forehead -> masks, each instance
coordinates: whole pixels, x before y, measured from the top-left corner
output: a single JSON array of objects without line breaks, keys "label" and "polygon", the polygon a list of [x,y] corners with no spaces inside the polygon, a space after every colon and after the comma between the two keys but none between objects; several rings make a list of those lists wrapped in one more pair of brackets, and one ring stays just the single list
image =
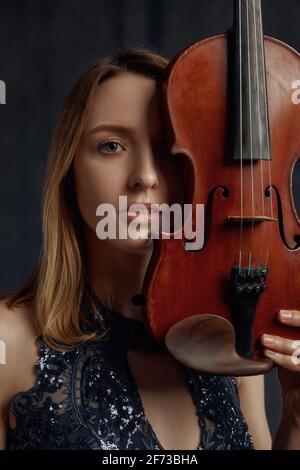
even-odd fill
[{"label": "forehead", "polygon": [[131,73],[124,73],[119,76],[109,78],[98,86],[94,95],[90,114],[87,125],[87,132],[93,127],[106,122],[115,123],[119,125],[124,125],[137,128],[146,124],[160,128],[160,117],[159,96],[156,81],[148,77]]}]

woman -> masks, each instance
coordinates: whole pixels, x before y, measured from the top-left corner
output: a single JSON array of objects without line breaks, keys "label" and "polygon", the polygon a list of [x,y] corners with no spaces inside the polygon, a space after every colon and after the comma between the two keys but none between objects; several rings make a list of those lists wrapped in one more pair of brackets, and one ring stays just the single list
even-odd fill
[{"label": "woman", "polygon": [[[263,377],[246,377],[238,379],[201,374],[178,363],[165,348],[157,344],[144,323],[141,307],[131,301],[140,291],[152,251],[151,238],[99,240],[95,230],[98,220],[96,209],[100,203],[110,203],[117,209],[119,195],[127,195],[129,207],[132,203],[181,202],[180,185],[181,168],[170,162],[164,148],[165,136],[159,103],[158,82],[167,64],[165,59],[147,49],[137,48],[104,59],[86,71],[74,85],[63,106],[57,123],[51,148],[43,200],[43,245],[39,265],[21,289],[13,293],[4,293],[0,308],[0,336],[6,347],[7,364],[0,367],[1,448],[16,449],[262,449],[271,448],[271,439],[265,415]],[[275,448],[299,448],[300,367],[291,364],[291,342],[277,338],[271,346],[265,341],[266,355],[285,368],[281,376],[285,407]],[[298,312],[294,312],[289,324],[300,325]]]}]

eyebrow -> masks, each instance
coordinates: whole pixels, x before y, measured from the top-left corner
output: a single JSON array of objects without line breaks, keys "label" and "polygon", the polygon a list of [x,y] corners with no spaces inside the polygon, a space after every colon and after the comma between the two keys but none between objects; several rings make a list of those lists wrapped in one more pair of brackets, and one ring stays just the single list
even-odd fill
[{"label": "eyebrow", "polygon": [[[122,125],[110,124],[101,124],[87,132],[87,136],[103,131],[109,131],[121,133],[125,134],[129,134],[133,135],[136,134],[136,130],[134,128],[128,127]],[[160,138],[165,136],[165,132],[163,129],[158,132],[158,137]]]},{"label": "eyebrow", "polygon": [[125,133],[130,134],[134,134],[137,132],[133,129],[135,128],[126,127],[121,125],[109,124],[101,124],[92,129],[93,130],[88,131],[87,135],[90,135],[98,132],[105,131],[110,131],[117,132],[125,134]]}]

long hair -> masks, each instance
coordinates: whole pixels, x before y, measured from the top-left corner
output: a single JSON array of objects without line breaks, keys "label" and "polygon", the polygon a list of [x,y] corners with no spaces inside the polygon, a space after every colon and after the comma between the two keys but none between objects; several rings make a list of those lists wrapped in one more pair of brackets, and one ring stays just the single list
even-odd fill
[{"label": "long hair", "polygon": [[85,330],[82,326],[88,321],[82,313],[83,305],[94,306],[88,287],[86,271],[82,230],[83,222],[78,207],[73,180],[73,161],[92,106],[93,97],[98,85],[109,78],[127,72],[132,72],[159,80],[166,68],[168,61],[153,51],[142,47],[124,49],[116,55],[107,56],[90,66],[73,85],[62,106],[55,125],[46,168],[42,197],[42,245],[37,266],[18,289],[14,291],[2,292],[1,297],[9,308],[18,306],[25,303],[33,310],[35,325],[39,333],[51,347],[64,350],[76,343],[94,339],[97,332]]}]

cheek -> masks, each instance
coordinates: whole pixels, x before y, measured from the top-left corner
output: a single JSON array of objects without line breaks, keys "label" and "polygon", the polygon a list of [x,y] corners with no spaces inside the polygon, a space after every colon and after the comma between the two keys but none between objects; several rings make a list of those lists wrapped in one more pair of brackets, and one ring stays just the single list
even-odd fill
[{"label": "cheek", "polygon": [[74,178],[75,188],[80,214],[85,221],[94,231],[95,229],[99,218],[96,214],[96,210],[99,204],[104,203],[109,203],[114,205],[118,199],[121,183],[120,179],[114,171],[111,175],[107,168],[102,169],[100,165],[86,165],[78,163],[74,165]]}]

